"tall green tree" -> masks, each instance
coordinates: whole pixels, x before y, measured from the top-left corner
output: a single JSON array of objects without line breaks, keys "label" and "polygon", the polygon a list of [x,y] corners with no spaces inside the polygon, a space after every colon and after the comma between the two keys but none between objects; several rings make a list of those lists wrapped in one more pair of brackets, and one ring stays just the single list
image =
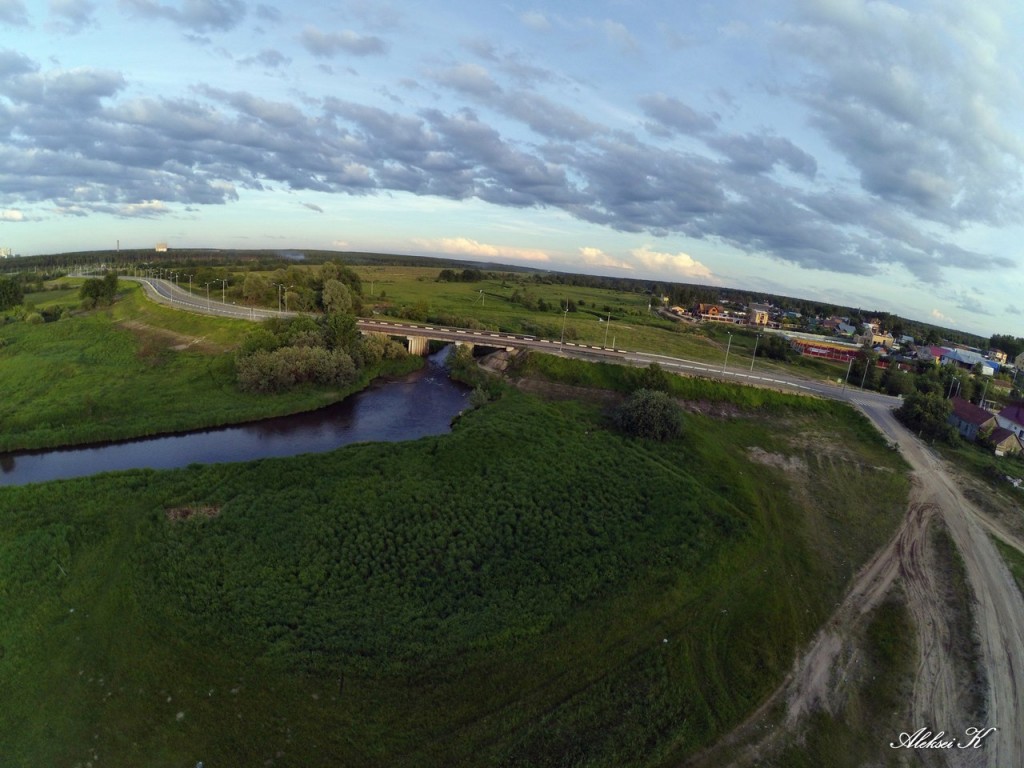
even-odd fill
[{"label": "tall green tree", "polygon": [[12,308],[19,305],[23,302],[23,290],[20,283],[10,278],[0,277],[0,311]]}]

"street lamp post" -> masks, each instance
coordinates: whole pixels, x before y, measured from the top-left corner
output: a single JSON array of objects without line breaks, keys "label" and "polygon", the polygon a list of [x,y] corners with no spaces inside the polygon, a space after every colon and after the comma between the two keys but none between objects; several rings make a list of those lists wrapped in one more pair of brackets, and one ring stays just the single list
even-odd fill
[{"label": "street lamp post", "polygon": [[212,281],[205,284],[207,296],[207,301],[208,311],[211,307],[210,300],[210,296],[209,289]]},{"label": "street lamp post", "polygon": [[226,303],[226,279],[219,279],[222,284],[222,303]]},{"label": "street lamp post", "polygon": [[607,340],[608,334],[610,327],[610,312],[609,310],[606,322],[606,329],[605,331],[603,347],[607,349]]},{"label": "street lamp post", "polygon": [[756,359],[756,354],[759,341],[761,337],[761,334],[757,334],[755,340],[755,346],[753,351],[751,364],[750,369],[751,374],[754,368],[754,364]]},{"label": "street lamp post", "polygon": [[728,357],[731,346],[731,332],[727,332],[728,334],[728,340],[722,372],[724,374],[727,368]]},{"label": "street lamp post", "polygon": [[849,377],[852,370],[852,363],[855,358],[851,356],[849,360],[848,369],[844,378],[843,388],[842,391],[845,392]]},{"label": "street lamp post", "polygon": [[564,344],[564,334],[567,317],[568,311],[568,300],[566,300],[566,306],[564,311],[562,328],[561,331],[560,344]]}]

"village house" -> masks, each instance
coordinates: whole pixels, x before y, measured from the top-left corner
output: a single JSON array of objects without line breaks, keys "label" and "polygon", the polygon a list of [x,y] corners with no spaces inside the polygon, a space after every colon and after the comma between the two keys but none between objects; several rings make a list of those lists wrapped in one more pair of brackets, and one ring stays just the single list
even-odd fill
[{"label": "village house", "polygon": [[1024,404],[1020,403],[1013,403],[1003,408],[996,417],[1000,427],[1007,429],[1011,431],[1020,438],[1024,440]]},{"label": "village house", "polygon": [[998,425],[995,415],[959,397],[955,397],[951,400],[953,409],[948,418],[948,422],[955,427],[963,438],[972,442],[976,441],[980,433],[990,429],[994,430]]},{"label": "village house", "polygon": [[748,324],[764,327],[768,325],[770,314],[770,306],[763,304],[750,304],[748,308],[748,313],[747,320]]}]

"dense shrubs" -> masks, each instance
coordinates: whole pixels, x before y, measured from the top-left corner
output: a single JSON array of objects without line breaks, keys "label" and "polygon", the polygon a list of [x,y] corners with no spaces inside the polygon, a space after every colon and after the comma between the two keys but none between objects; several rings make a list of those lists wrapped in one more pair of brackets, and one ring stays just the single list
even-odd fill
[{"label": "dense shrubs", "polygon": [[318,319],[302,316],[289,320],[273,319],[254,330],[243,340],[236,359],[236,381],[243,392],[276,393],[304,384],[344,387],[356,381],[362,368],[379,364],[382,360],[399,359],[406,354],[402,345],[384,336],[374,335],[361,338],[352,315],[331,314]]},{"label": "dense shrubs", "polygon": [[662,441],[669,440],[679,436],[682,431],[682,416],[679,408],[667,393],[648,389],[640,389],[635,392],[616,410],[615,421],[618,427],[632,436]]},{"label": "dense shrubs", "polygon": [[352,359],[344,350],[329,350],[322,347],[302,346],[280,347],[272,351],[261,349],[237,360],[236,367],[238,384],[244,391],[270,393],[284,391],[298,384],[311,383],[324,385],[345,386],[355,381],[359,373]]},{"label": "dense shrubs", "polygon": [[940,439],[955,441],[957,431],[947,422],[952,409],[952,404],[939,393],[925,393],[915,392],[908,395],[900,408],[895,411],[897,418],[909,429],[928,439]]},{"label": "dense shrubs", "polygon": [[109,304],[113,303],[118,287],[117,273],[109,272],[101,279],[91,279],[84,282],[80,290],[80,296],[83,306],[90,309],[98,305]]}]

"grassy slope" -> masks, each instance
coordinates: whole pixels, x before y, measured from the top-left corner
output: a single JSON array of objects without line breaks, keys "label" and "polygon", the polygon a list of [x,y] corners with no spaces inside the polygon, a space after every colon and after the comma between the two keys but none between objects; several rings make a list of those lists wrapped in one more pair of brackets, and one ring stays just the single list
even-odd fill
[{"label": "grassy slope", "polygon": [[[899,517],[906,490],[897,461],[853,412],[831,405],[813,414],[787,404],[725,420],[688,416],[687,439],[664,447],[628,441],[603,428],[603,417],[591,408],[512,395],[466,417],[452,435],[395,446],[360,445],[322,456],[157,473],[138,472],[0,491],[0,698],[8,704],[0,726],[4,765],[71,764],[97,758],[110,765],[254,764],[272,759],[274,765],[670,765],[741,718],[788,671],[795,650],[824,618],[853,570],[889,534]],[[163,510],[188,505],[218,506],[219,517],[170,524]],[[752,445],[797,460],[797,473],[746,460]],[[871,488],[872,504],[849,488]]]},{"label": "grassy slope", "polygon": [[[355,267],[363,280],[367,306],[373,301],[395,318],[400,308],[417,308],[433,317],[472,318],[490,328],[560,339],[564,319],[566,340],[722,363],[728,345],[730,368],[749,368],[757,336],[753,329],[716,323],[695,325],[666,319],[648,312],[648,294],[584,287],[537,283],[525,275],[468,283],[442,283],[435,281],[440,269],[420,267],[374,267]],[[785,370],[834,380],[846,374],[846,366],[809,359],[800,359],[787,366],[758,357],[755,371]],[[516,290],[552,305],[548,312],[532,311],[509,300]],[[558,305],[564,306],[567,299],[585,302],[579,309],[564,316]],[[611,326],[606,325],[607,308],[611,308]]]},{"label": "grassy slope", "polygon": [[[138,285],[122,282],[123,297],[114,307],[42,325],[15,323],[0,326],[0,334],[8,343],[0,348],[0,390],[6,394],[0,401],[0,451],[110,440],[234,423],[317,408],[341,399],[347,392],[304,389],[272,397],[240,393],[235,385],[233,357],[229,350],[254,326],[244,321],[208,317],[172,310],[147,301]],[[173,348],[198,340],[184,350]]]}]

